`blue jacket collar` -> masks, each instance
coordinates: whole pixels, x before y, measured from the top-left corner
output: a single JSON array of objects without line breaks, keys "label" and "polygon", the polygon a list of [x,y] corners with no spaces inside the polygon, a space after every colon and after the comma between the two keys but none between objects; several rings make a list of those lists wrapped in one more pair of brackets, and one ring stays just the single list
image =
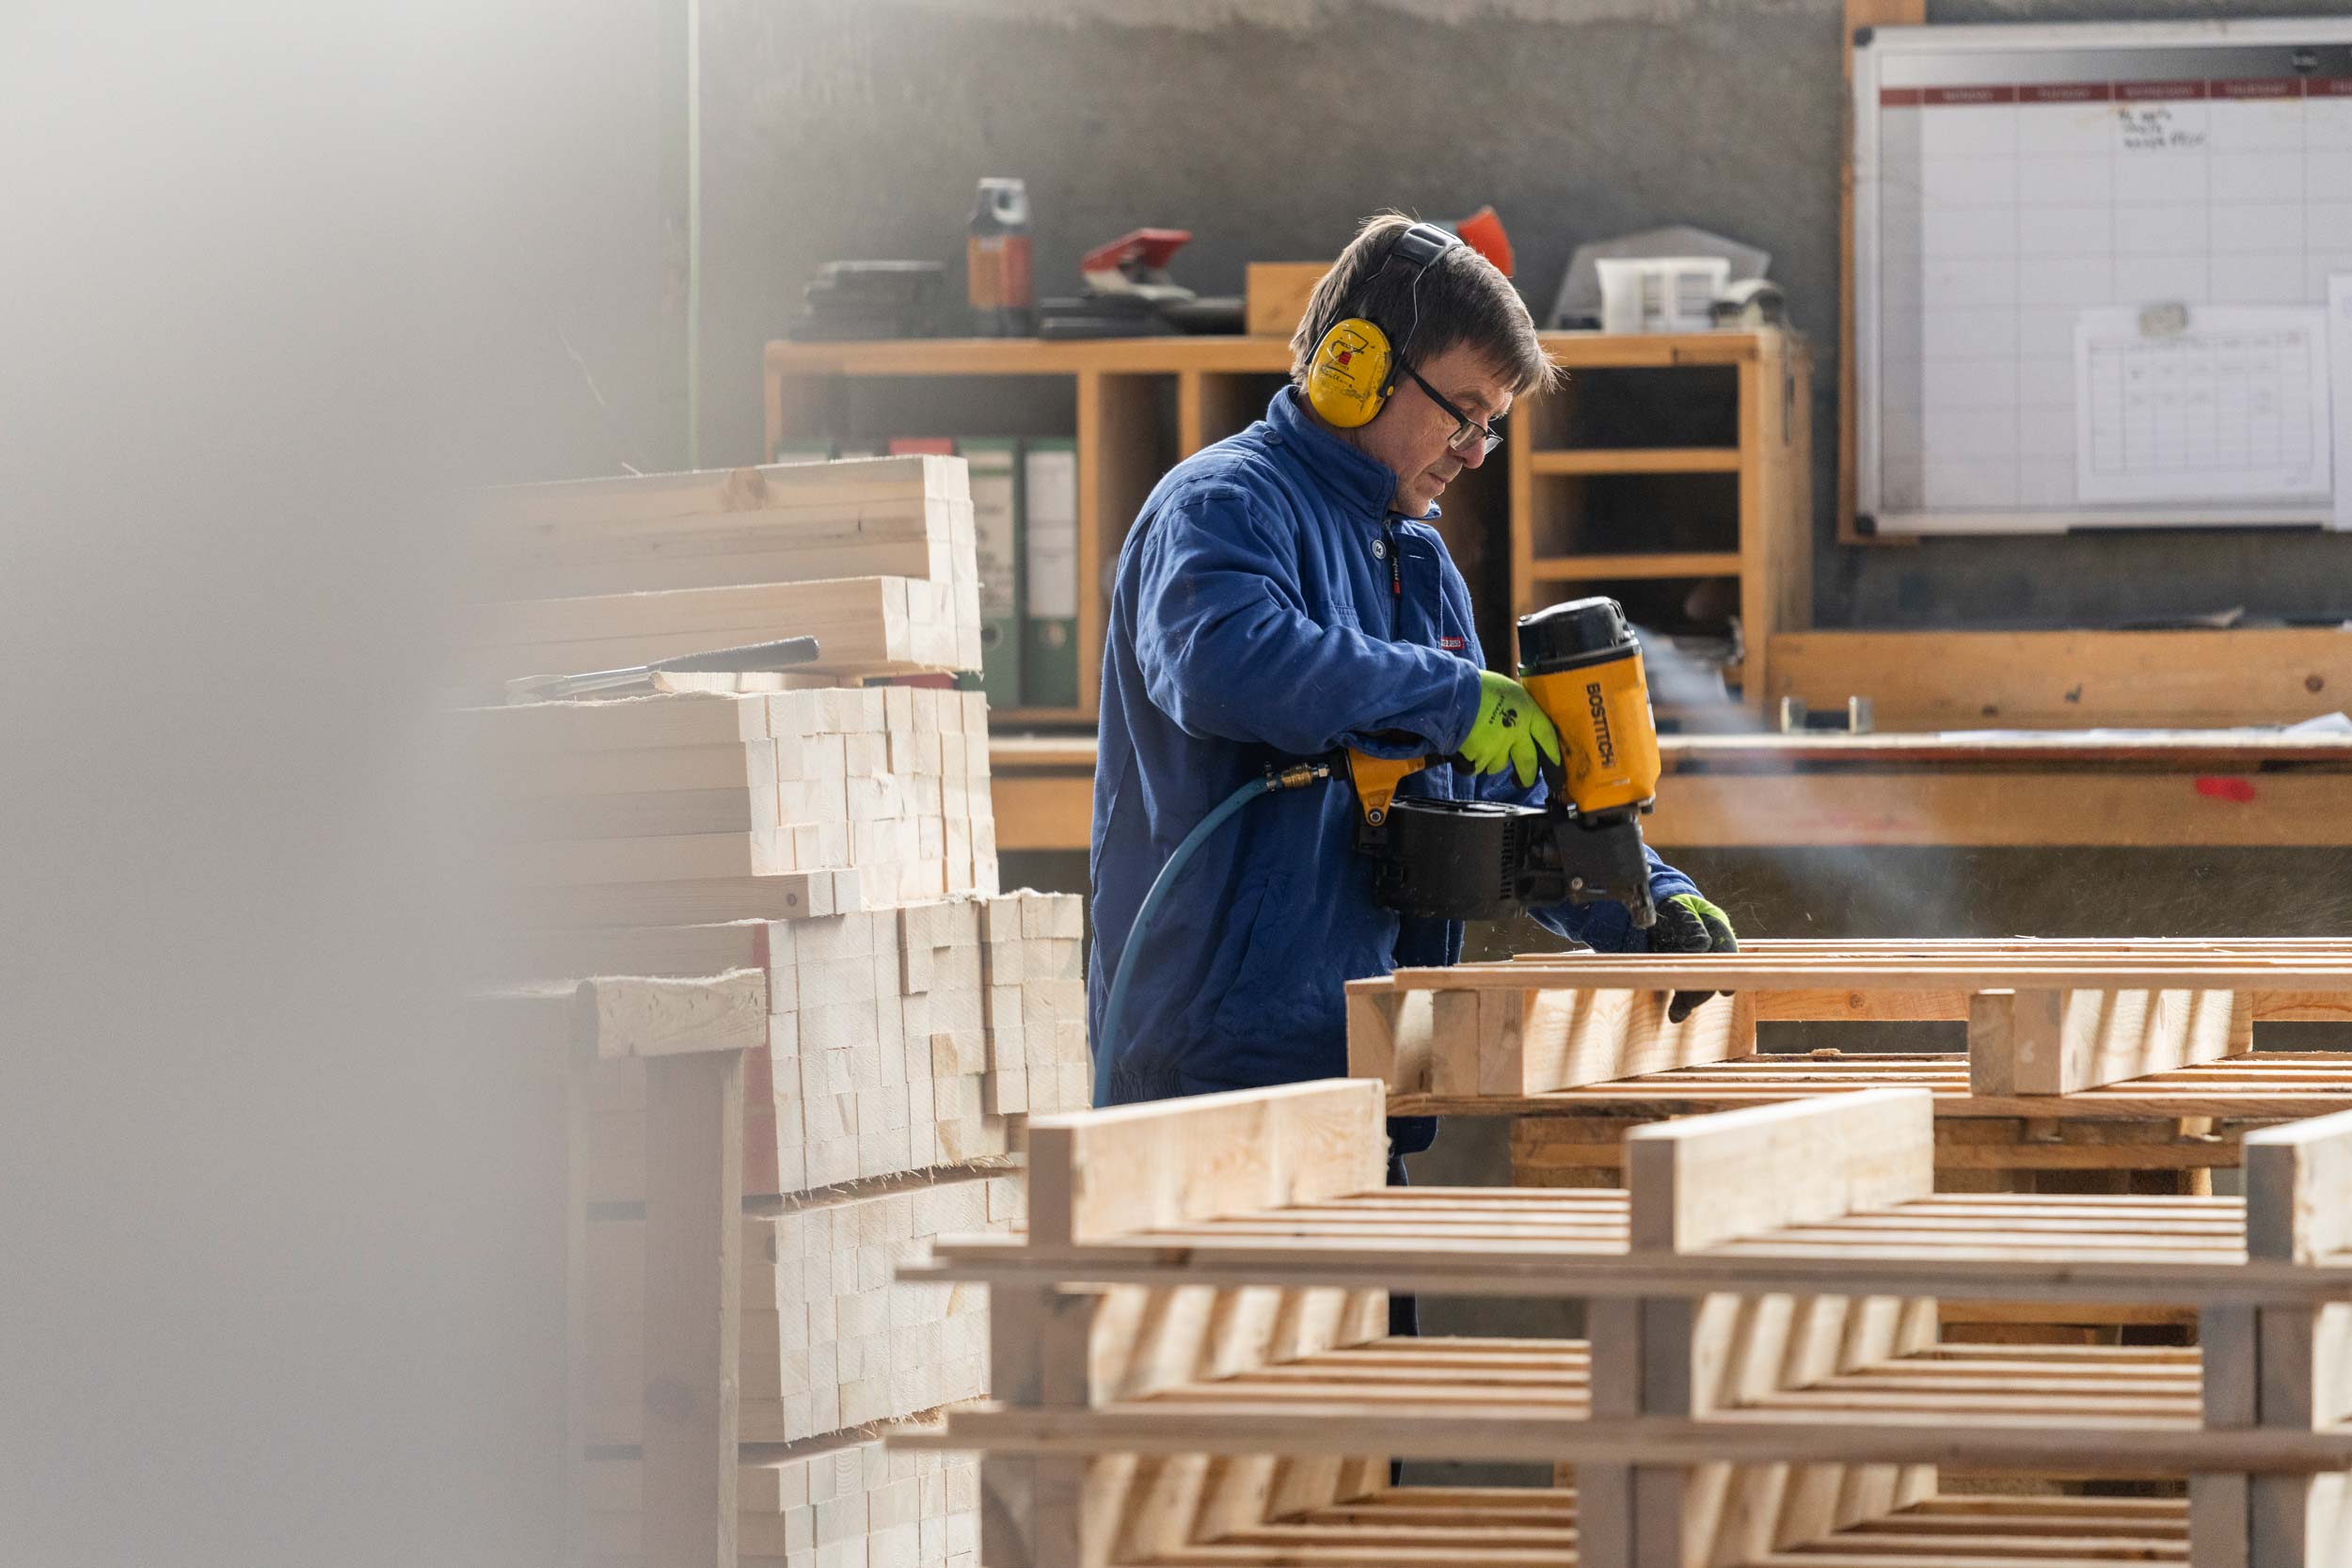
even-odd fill
[{"label": "blue jacket collar", "polygon": [[1299,402],[1292,387],[1279,388],[1268,405],[1266,420],[1273,428],[1276,441],[1295,454],[1302,467],[1336,497],[1347,511],[1382,521],[1389,515],[1398,479],[1388,467],[1352,447],[1317,422]]}]

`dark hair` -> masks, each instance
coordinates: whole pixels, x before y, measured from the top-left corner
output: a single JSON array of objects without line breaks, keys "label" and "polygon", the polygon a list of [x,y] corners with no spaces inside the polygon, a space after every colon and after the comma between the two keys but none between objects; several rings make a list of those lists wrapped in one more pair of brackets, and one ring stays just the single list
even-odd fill
[{"label": "dark hair", "polygon": [[1329,272],[1317,283],[1292,340],[1294,385],[1304,388],[1315,347],[1331,325],[1350,315],[1368,317],[1391,334],[1393,347],[1402,354],[1409,335],[1411,358],[1423,365],[1459,345],[1469,344],[1484,357],[1516,398],[1552,385],[1558,372],[1539,343],[1530,312],[1510,280],[1491,262],[1466,244],[1452,246],[1422,272],[1403,261],[1383,268],[1391,249],[1414,219],[1391,211],[1367,218]]}]

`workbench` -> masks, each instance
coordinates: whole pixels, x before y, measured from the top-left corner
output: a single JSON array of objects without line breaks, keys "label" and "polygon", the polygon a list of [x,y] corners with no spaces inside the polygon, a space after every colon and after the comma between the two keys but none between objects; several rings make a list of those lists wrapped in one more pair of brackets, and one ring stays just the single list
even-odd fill
[{"label": "workbench", "polygon": [[[2051,731],[2031,736],[1941,735],[1661,736],[1666,776],[1644,832],[1661,848],[1845,847],[2352,847],[2352,736],[2242,736],[2200,731],[2131,740]],[[1096,742],[1092,736],[998,736],[991,743],[997,843],[1006,850],[1081,850],[1089,845]]]}]

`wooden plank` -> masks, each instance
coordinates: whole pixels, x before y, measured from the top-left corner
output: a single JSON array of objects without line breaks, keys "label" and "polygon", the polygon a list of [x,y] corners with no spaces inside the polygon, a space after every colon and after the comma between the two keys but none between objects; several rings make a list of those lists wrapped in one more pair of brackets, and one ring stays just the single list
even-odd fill
[{"label": "wooden plank", "polygon": [[803,465],[781,465],[586,479],[494,487],[481,493],[477,519],[483,527],[522,531],[563,526],[633,525],[653,521],[864,503],[901,497],[945,500],[969,499],[967,473],[961,458],[918,454]]},{"label": "wooden plank", "polygon": [[1760,513],[1754,531],[1743,529],[1741,597],[1745,647],[1740,682],[1743,700],[1752,713],[1760,713],[1769,681],[1772,639],[1783,631],[1804,629],[1812,625],[1814,541],[1811,353],[1804,339],[1778,333],[1760,339],[1761,351],[1754,370],[1743,368],[1743,401],[1752,390],[1763,423],[1756,456]]},{"label": "wooden plank", "polygon": [[[1666,736],[1661,744],[1671,773],[1645,836],[1661,848],[1948,846],[2342,846],[2352,831],[2352,781],[2341,771],[2352,752],[2338,742],[2110,744],[2053,735],[2046,741],[1945,742],[1932,736],[1855,737],[1851,743],[1794,736]],[[999,809],[1025,848],[1085,848],[1091,803],[1091,743],[1055,742],[1050,766],[1087,768],[1084,778],[1032,773],[1028,757],[1012,752],[994,782]],[[1747,776],[1687,770],[1703,755],[1708,768],[1751,768],[1781,772],[1828,757],[1851,768],[1776,784]],[[2331,771],[2257,774],[2266,762],[2300,758]],[[1059,714],[999,714],[1002,721],[1073,721],[1084,717],[1073,709]],[[2064,775],[2026,769],[2056,764],[2074,765]],[[2089,770],[2161,766],[2169,772]],[[1979,765],[2005,760],[2016,766],[1987,772]]]},{"label": "wooden plank", "polygon": [[[1907,770],[2003,763],[2087,767],[2139,764],[2225,772],[2253,772],[2272,764],[2336,766],[2352,762],[2352,739],[2335,736],[2249,734],[2238,730],[2172,729],[2122,736],[2058,730],[2024,734],[1942,733],[1666,735],[1660,737],[1661,756],[1669,773],[1687,774],[1696,770],[1790,771],[1811,765],[1900,765]],[[1034,767],[1093,770],[1099,748],[1091,736],[999,736],[991,742],[1002,768]]]},{"label": "wooden plank", "polygon": [[1551,961],[1399,969],[1390,977],[1399,989],[1470,991],[1710,989],[1721,990],[1760,990],[1790,987],[1905,991],[1958,984],[1972,990],[2134,990],[2169,978],[2198,990],[2293,990],[2352,995],[2352,969],[2327,959],[2284,954],[2273,960],[2238,953],[2200,960],[2153,955],[2036,958],[2026,955],[1929,962],[1903,958],[1758,958],[1744,955],[1551,955]]},{"label": "wooden plank", "polygon": [[744,969],[700,979],[610,977],[584,980],[577,990],[583,1027],[596,1055],[601,1058],[668,1056],[707,1051],[745,1051],[767,1044],[770,982],[763,969]]},{"label": "wooden plank", "polygon": [[1720,1114],[1636,1129],[1626,1136],[1626,1157],[1631,1205],[1630,1246],[1636,1251],[1691,1252],[1728,1240],[1906,1201],[1932,1192],[1932,1128],[1931,1098],[1923,1089],[1885,1089]]},{"label": "wooden plank", "polygon": [[651,1559],[663,1562],[733,1568],[737,1555],[738,1369],[740,1335],[743,1059],[736,1051],[655,1057],[647,1069],[646,1272],[643,1426],[644,1537]]},{"label": "wooden plank", "polygon": [[[1265,336],[1190,337],[1062,341],[1025,339],[940,339],[822,342],[771,341],[764,346],[765,365],[771,375],[943,375],[1075,374],[1083,371],[1140,375],[1177,374],[1188,370],[1216,373],[1287,373],[1292,362],[1287,334]],[[1548,356],[1569,369],[1666,367],[1687,364],[1735,364],[1756,353],[1756,332],[1727,332],[1609,334],[1597,331],[1544,331],[1537,338]]]},{"label": "wooden plank", "polygon": [[1345,1079],[1195,1097],[1032,1119],[1029,1125],[1029,1237],[1038,1245],[1076,1244],[1207,1217],[1379,1189],[1385,1180],[1384,1086],[1369,1080]]},{"label": "wooden plank", "polygon": [[2201,775],[2005,771],[1908,775],[1840,774],[1813,776],[1777,787],[1742,776],[1676,775],[1661,785],[1656,813],[1644,823],[1645,839],[1655,847],[2035,847],[2116,846],[2134,847],[2305,846],[2337,848],[2352,843],[2352,783],[2336,774],[2205,777]]},{"label": "wooden plank", "polygon": [[1597,582],[1613,579],[1650,579],[1690,577],[1732,577],[1742,571],[1742,558],[1736,552],[1657,552],[1532,558],[1530,563],[1531,580],[1538,582]]},{"label": "wooden plank", "polygon": [[1971,1000],[1968,1049],[1972,1093],[1982,1095],[2063,1095],[2251,1052],[2254,1016],[2249,995],[2218,990],[2097,990],[2018,989],[1979,991]]},{"label": "wooden plank", "polygon": [[488,685],[522,676],[609,670],[693,653],[802,635],[817,637],[822,656],[802,673],[865,675],[917,673],[959,670],[963,648],[955,618],[929,609],[935,584],[898,577],[874,577],[824,581],[691,589],[541,600],[514,600],[479,607],[463,634],[461,671],[473,683]]},{"label": "wooden plank", "polygon": [[863,908],[864,895],[857,869],[832,869],[758,877],[503,889],[510,916],[524,925],[547,928],[701,925],[754,920],[796,920]]},{"label": "wooden plank", "polygon": [[1531,452],[1530,472],[1540,475],[1739,473],[1742,463],[1741,447],[1715,448],[1650,448],[1540,450]]},{"label": "wooden plank", "polygon": [[1590,1237],[1451,1237],[1442,1228],[1383,1238],[1203,1233],[1089,1247],[1012,1249],[947,1243],[933,1264],[911,1266],[906,1276],[947,1282],[1029,1282],[1061,1275],[1112,1283],[1379,1289],[1460,1295],[1558,1297],[1564,1270],[1588,1298],[1709,1293],[1720,1291],[1819,1292],[1825,1263],[1835,1263],[1840,1288],[1853,1294],[2127,1305],[2327,1305],[2352,1290],[2352,1268],[2237,1262],[2229,1249],[2178,1247],[2149,1236],[2144,1245],[2106,1244],[2087,1250],[2067,1238],[2023,1246],[2005,1234],[1863,1244],[1775,1242],[1770,1248],[1732,1243],[1717,1254],[1633,1256]]},{"label": "wooden plank", "polygon": [[1770,697],[1798,696],[1820,710],[1841,707],[1851,695],[1869,696],[1881,729],[2075,728],[2097,725],[2172,729],[2296,722],[2338,705],[2352,686],[2352,635],[2335,629],[2243,628],[2213,631],[1791,632],[1772,639]]},{"label": "wooden plank", "polygon": [[2223,1469],[2263,1474],[2312,1473],[2352,1467],[2352,1433],[2255,1429],[2234,1433],[2200,1431],[2169,1418],[2065,1420],[1942,1417],[1941,1424],[1861,1419],[1849,1411],[1806,1415],[1783,1410],[1690,1423],[1497,1409],[1404,1416],[1375,1402],[1336,1401],[1305,1408],[1274,1402],[1222,1403],[1201,1411],[1160,1401],[1084,1413],[1027,1410],[981,1403],[950,1411],[945,1433],[917,1439],[906,1446],[1037,1453],[1152,1452],[1350,1453],[1372,1430],[1399,1453],[1471,1460],[1630,1462],[1637,1465],[1860,1463],[2024,1471],[2060,1468],[2076,1474],[2126,1477]]}]

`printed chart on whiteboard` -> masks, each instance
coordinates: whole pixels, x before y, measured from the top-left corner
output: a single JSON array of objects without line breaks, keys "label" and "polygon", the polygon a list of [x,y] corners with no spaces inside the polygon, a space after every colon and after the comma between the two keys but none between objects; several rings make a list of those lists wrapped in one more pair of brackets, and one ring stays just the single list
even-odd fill
[{"label": "printed chart on whiteboard", "polygon": [[2219,498],[2298,498],[2328,492],[2330,467],[2326,311],[2316,309],[2217,309],[2174,313],[2120,309],[2083,311],[2076,326],[2076,495],[2087,503]]},{"label": "printed chart on whiteboard", "polygon": [[2331,22],[1891,28],[1876,30],[1855,53],[1857,508],[1880,532],[2013,532],[2148,525],[2331,525],[2335,517],[2329,277],[2352,272],[2352,23]]}]

